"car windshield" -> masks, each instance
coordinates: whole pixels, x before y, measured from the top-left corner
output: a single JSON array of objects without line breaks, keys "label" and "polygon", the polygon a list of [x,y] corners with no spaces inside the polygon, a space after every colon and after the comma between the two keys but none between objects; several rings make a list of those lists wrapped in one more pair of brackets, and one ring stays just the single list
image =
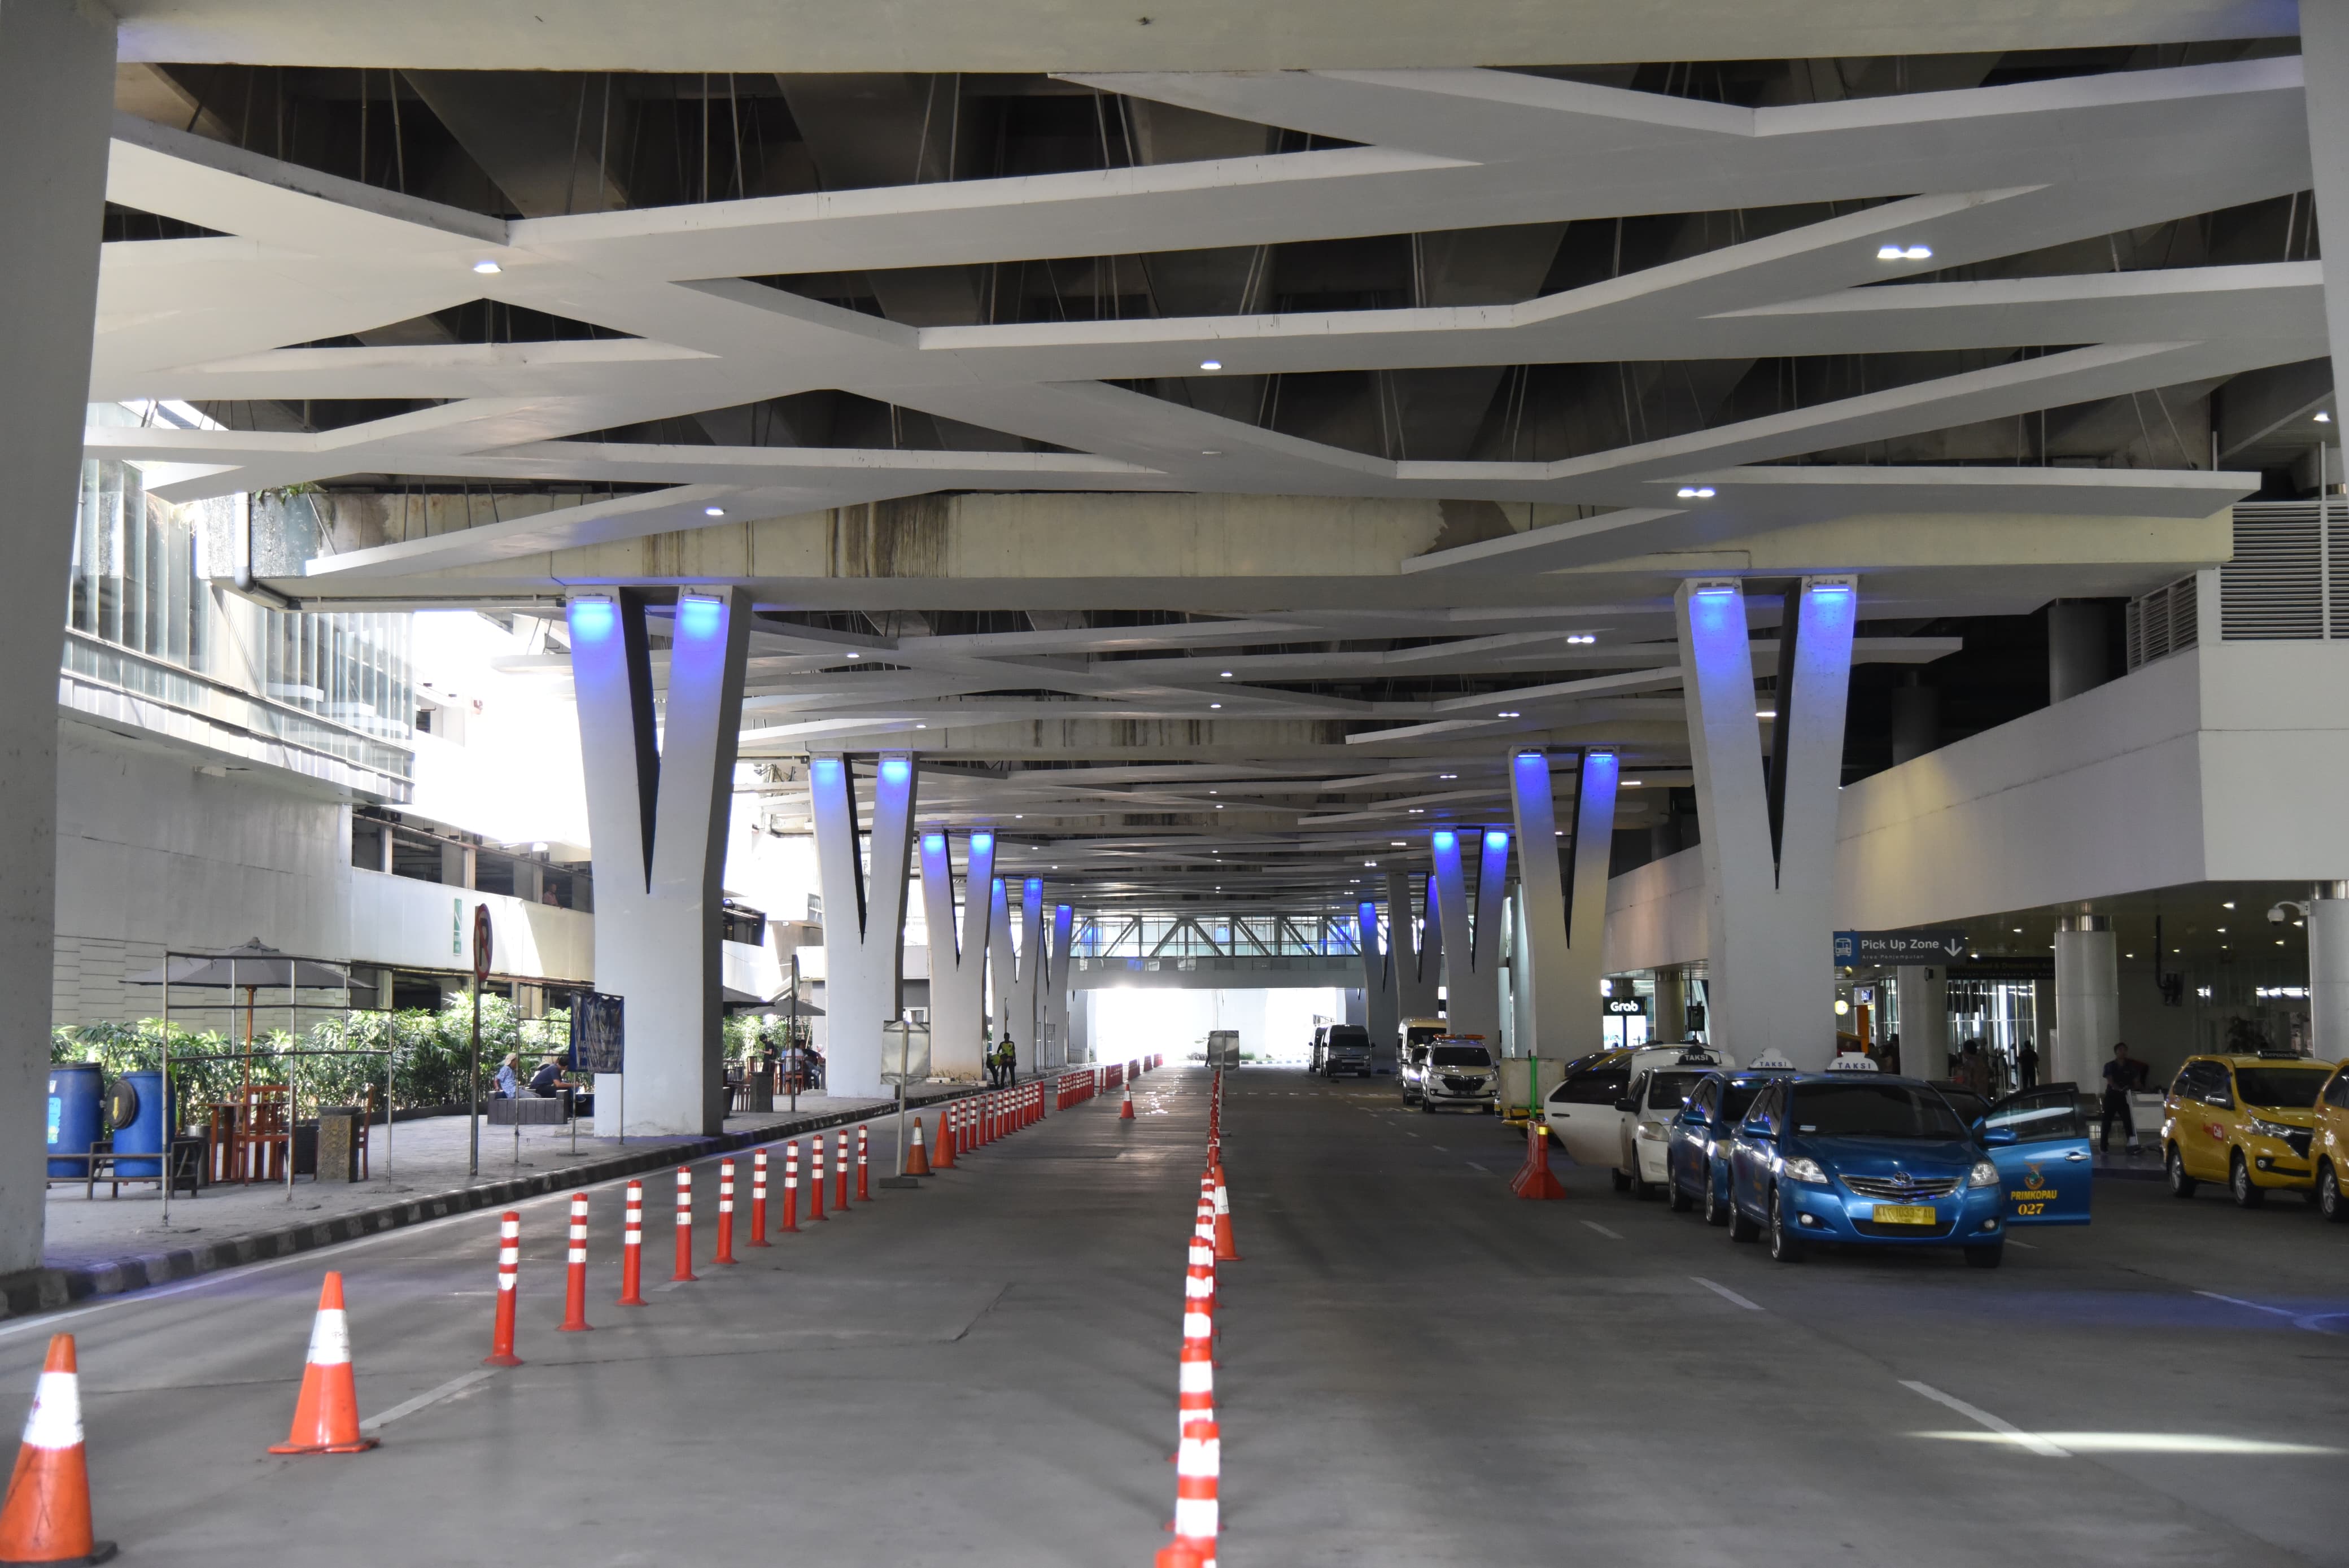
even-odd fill
[{"label": "car windshield", "polygon": [[1651,1108],[1672,1109],[1684,1105],[1697,1085],[1706,1075],[1701,1072],[1658,1072],[1651,1077],[1648,1103]]},{"label": "car windshield", "polygon": [[2239,1094],[2246,1104],[2274,1109],[2306,1109],[2314,1106],[2317,1093],[2330,1075],[2329,1068],[2238,1068],[2234,1073]]},{"label": "car windshield", "polygon": [[1327,1037],[1327,1045],[1333,1048],[1367,1048],[1369,1041],[1367,1032],[1358,1028],[1333,1028]]},{"label": "car windshield", "polygon": [[1445,1045],[1433,1047],[1432,1056],[1433,1065],[1442,1068],[1488,1067],[1491,1061],[1488,1050],[1483,1046],[1456,1046]]},{"label": "car windshield", "polygon": [[1434,1026],[1414,1026],[1408,1031],[1408,1043],[1416,1046],[1437,1037],[1442,1034],[1441,1028]]},{"label": "car windshield", "polygon": [[1960,1140],[1967,1135],[1956,1117],[1937,1094],[1896,1083],[1854,1083],[1805,1084],[1795,1088],[1788,1124],[1800,1133],[1826,1136],[1861,1136],[1911,1139]]},{"label": "car windshield", "polygon": [[1742,1119],[1764,1086],[1761,1084],[1743,1085],[1731,1083],[1723,1090],[1723,1102],[1718,1119],[1726,1122],[1733,1122]]}]

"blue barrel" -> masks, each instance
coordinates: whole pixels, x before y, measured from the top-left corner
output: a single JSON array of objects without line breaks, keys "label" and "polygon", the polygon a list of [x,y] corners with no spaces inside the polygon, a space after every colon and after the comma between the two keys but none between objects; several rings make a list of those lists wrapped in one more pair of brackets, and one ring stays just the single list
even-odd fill
[{"label": "blue barrel", "polygon": [[90,1152],[100,1134],[102,1073],[97,1063],[51,1065],[47,1083],[47,1172],[50,1177],[80,1178],[87,1174],[87,1160],[53,1158],[59,1155],[83,1156]]},{"label": "blue barrel", "polygon": [[[119,1176],[151,1178],[160,1176],[160,1159],[171,1121],[166,1114],[162,1072],[150,1069],[123,1073],[117,1084],[129,1086],[137,1099],[136,1114],[128,1125],[116,1124],[112,1144],[118,1157],[113,1169]],[[147,1159],[122,1159],[123,1154],[148,1155]]]}]

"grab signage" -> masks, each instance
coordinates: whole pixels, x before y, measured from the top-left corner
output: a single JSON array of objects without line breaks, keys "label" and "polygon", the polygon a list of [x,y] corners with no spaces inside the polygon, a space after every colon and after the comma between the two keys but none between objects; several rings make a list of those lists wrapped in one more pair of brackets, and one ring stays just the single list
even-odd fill
[{"label": "grab signage", "polygon": [[1609,996],[1603,999],[1604,1011],[1608,1016],[1645,1016],[1647,1009],[1647,1001],[1644,997],[1635,995],[1623,997]]},{"label": "grab signage", "polygon": [[1837,932],[1834,936],[1834,962],[1836,965],[1946,964],[1968,952],[1969,936],[1961,928],[1885,932],[1865,931]]}]

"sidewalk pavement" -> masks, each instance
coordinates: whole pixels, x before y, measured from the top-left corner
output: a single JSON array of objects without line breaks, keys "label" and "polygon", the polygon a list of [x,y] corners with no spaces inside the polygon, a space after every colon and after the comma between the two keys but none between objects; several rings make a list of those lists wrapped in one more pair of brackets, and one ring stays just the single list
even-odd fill
[{"label": "sidewalk pavement", "polygon": [[[798,1111],[729,1114],[724,1133],[709,1137],[598,1138],[564,1127],[523,1127],[517,1157],[514,1129],[481,1125],[479,1175],[469,1174],[468,1119],[458,1115],[406,1121],[370,1130],[371,1179],[355,1183],[322,1183],[306,1177],[274,1184],[209,1185],[197,1197],[173,1196],[167,1230],[159,1192],[149,1183],[86,1200],[79,1181],[48,1190],[44,1267],[0,1278],[0,1319],[53,1309],[88,1297],[117,1294],[554,1191],[655,1171],[801,1133],[865,1121],[894,1153],[894,1099],[833,1099],[819,1094],[800,1096]],[[981,1091],[976,1085],[933,1083],[914,1089],[908,1106],[926,1107]],[[771,1181],[779,1185],[782,1171],[771,1161]]]}]

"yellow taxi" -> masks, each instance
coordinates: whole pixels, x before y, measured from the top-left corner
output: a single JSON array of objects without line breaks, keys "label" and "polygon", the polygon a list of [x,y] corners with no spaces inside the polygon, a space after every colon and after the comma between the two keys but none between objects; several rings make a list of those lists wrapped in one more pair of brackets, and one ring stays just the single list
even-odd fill
[{"label": "yellow taxi", "polygon": [[2342,1170],[2349,1165],[2349,1061],[2333,1070],[2320,1091],[2314,1109],[2315,1120],[2312,1147],[2315,1173],[2315,1202],[2321,1213],[2330,1222],[2349,1222],[2349,1202],[2344,1202],[2342,1189]]},{"label": "yellow taxi", "polygon": [[2167,1093],[2162,1135],[2168,1180],[2174,1196],[2189,1198],[2202,1181],[2225,1182],[2238,1207],[2257,1207],[2270,1190],[2287,1189],[2313,1193],[2315,1176],[2311,1156],[2319,1093],[2333,1072],[2333,1065],[2283,1054],[2199,1056],[2187,1058]]}]

